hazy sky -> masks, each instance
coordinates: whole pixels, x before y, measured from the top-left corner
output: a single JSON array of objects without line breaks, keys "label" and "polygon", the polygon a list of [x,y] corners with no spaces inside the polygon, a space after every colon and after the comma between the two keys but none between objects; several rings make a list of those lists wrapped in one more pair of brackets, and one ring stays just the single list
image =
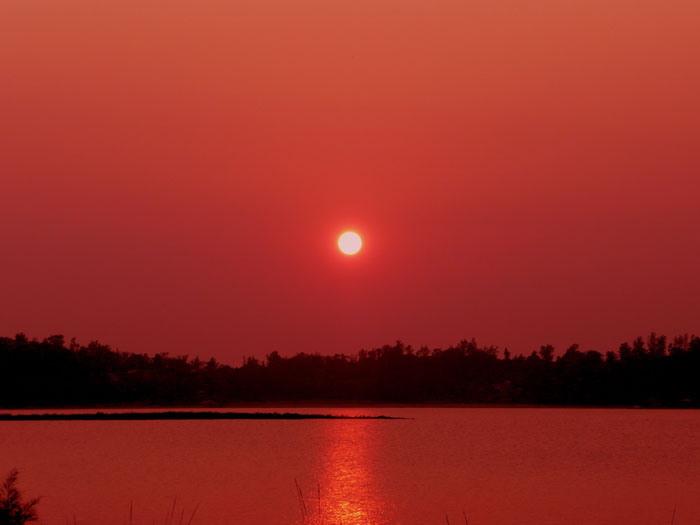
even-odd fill
[{"label": "hazy sky", "polygon": [[[59,332],[85,343],[94,338],[124,350],[211,356],[238,365],[242,356],[308,351],[349,353],[401,339],[413,345],[441,346],[471,337],[524,353],[544,343],[613,349],[622,341],[653,330],[669,334],[700,331],[700,4],[695,0],[430,0],[359,0],[37,1],[0,1],[0,334],[43,337]],[[357,257],[341,256],[335,244],[338,233],[354,227],[366,243]]]}]

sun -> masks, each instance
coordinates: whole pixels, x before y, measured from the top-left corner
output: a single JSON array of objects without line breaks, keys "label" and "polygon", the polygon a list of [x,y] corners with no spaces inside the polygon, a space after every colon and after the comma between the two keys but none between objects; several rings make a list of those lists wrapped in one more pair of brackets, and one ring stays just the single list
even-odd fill
[{"label": "sun", "polygon": [[351,231],[347,231],[340,235],[338,239],[338,247],[341,252],[347,255],[354,255],[358,253],[362,247],[362,240],[360,236],[356,233]]}]

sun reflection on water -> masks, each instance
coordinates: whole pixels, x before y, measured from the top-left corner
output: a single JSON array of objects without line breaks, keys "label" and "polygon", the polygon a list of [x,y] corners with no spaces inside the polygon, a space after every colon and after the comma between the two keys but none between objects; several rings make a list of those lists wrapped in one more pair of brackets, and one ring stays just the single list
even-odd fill
[{"label": "sun reflection on water", "polygon": [[330,444],[323,454],[318,486],[314,488],[313,502],[306,501],[309,511],[306,519],[298,523],[338,525],[372,525],[385,523],[381,501],[381,492],[374,475],[374,464],[376,460],[376,436],[371,430],[371,424],[377,422],[369,420],[354,420],[350,421],[334,421],[322,427],[325,437],[324,442]]}]

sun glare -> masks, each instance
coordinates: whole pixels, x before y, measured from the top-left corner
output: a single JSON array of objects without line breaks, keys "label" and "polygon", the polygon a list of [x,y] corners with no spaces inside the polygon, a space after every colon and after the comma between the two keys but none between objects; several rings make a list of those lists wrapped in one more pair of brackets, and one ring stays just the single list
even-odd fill
[{"label": "sun glare", "polygon": [[362,239],[356,232],[349,231],[342,234],[338,239],[338,246],[341,252],[347,255],[353,255],[357,254],[360,250],[362,246]]}]

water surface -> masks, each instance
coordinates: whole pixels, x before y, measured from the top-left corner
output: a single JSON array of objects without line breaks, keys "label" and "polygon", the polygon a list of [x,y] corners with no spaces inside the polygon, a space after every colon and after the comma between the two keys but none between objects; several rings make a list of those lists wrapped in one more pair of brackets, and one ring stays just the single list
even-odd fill
[{"label": "water surface", "polygon": [[302,524],[305,511],[308,523],[427,525],[464,522],[463,511],[471,524],[668,524],[676,507],[675,525],[700,523],[700,412],[665,410],[504,408],[325,408],[251,407],[256,410],[409,417],[402,420],[288,420],[140,421],[48,421],[0,422],[0,467],[4,472],[15,466],[21,470],[20,484],[30,496],[41,495],[40,524],[128,524],[132,500],[134,524],[166,523],[171,514],[186,523],[197,505],[192,524]]}]

